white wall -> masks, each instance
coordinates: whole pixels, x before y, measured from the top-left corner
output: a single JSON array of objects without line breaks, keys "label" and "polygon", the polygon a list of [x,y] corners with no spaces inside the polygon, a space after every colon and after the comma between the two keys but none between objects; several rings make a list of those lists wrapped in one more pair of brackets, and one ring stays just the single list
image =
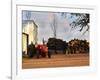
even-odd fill
[{"label": "white wall", "polygon": [[35,44],[37,40],[37,29],[36,25],[32,22],[27,22],[29,23],[23,24],[23,32],[27,34],[28,34],[29,39],[28,37],[29,43],[27,44],[31,44],[32,41],[34,45]]},{"label": "white wall", "polygon": [[[0,3],[0,80],[8,80],[8,76],[10,75],[10,65],[11,63],[10,64],[11,55],[10,57],[11,49],[11,10],[10,12],[11,8],[11,1],[9,0],[1,0]],[[72,4],[87,5],[92,5],[96,6],[98,10],[97,12],[97,16],[98,24],[97,22],[98,28],[96,32],[98,33],[98,38],[97,42],[98,44],[97,48],[100,47],[100,35],[99,37],[100,31],[99,32],[100,28],[100,21],[99,23],[100,19],[100,0],[30,0],[31,2],[32,1],[38,4],[41,4],[43,2],[45,4],[59,4],[57,3],[66,4]],[[67,80],[68,76],[64,77],[57,77],[49,79],[48,78],[42,79],[45,80]],[[73,80],[76,78],[79,78],[81,80],[88,80],[91,78],[85,77],[80,75],[79,77],[77,76],[70,79]],[[93,74],[94,75],[87,75],[90,76],[92,78],[94,78],[94,80],[98,80],[98,75],[97,77],[98,73],[97,75]],[[100,61],[99,63],[100,59],[100,51],[97,53],[99,53],[98,56],[98,67],[100,68]],[[98,70],[100,76],[100,69],[99,69]],[[16,0],[18,1],[22,1],[24,0]],[[38,80],[42,80],[41,78]],[[24,1],[30,1],[28,0],[27,0]]]}]

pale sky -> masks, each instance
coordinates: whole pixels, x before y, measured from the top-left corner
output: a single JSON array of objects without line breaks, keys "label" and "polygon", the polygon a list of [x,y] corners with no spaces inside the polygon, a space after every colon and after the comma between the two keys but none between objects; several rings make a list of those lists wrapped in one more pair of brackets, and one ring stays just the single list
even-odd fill
[{"label": "pale sky", "polygon": [[[83,40],[85,39],[89,41],[89,32],[87,32],[83,35],[84,30],[85,32],[85,27],[82,31],[81,33],[79,30],[80,28],[79,27],[77,28],[72,29],[72,26],[71,28],[70,24],[73,19],[74,21],[76,17],[71,18],[71,17],[70,13],[66,13],[66,18],[62,17],[60,12],[55,12],[57,13],[53,12],[41,12],[31,11],[23,11],[22,16],[22,20],[28,20],[26,19],[34,20],[34,21],[38,27],[38,40],[41,41],[42,41],[43,37],[47,42],[48,38],[53,37],[53,33],[52,28],[51,28],[54,17],[55,14],[57,26],[56,24],[57,27],[56,29],[57,31],[57,38],[62,39],[65,41],[68,41],[75,38],[79,39],[83,39]],[[27,15],[28,13],[29,12],[29,18],[26,17],[26,13]]]}]

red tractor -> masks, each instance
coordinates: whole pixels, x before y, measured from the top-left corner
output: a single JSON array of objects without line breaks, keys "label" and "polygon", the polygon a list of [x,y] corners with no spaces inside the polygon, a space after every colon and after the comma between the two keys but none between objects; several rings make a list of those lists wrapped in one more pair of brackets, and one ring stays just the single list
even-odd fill
[{"label": "red tractor", "polygon": [[38,59],[41,54],[42,57],[46,57],[48,52],[48,48],[47,45],[43,44],[39,44],[36,46],[37,52],[37,57]]}]

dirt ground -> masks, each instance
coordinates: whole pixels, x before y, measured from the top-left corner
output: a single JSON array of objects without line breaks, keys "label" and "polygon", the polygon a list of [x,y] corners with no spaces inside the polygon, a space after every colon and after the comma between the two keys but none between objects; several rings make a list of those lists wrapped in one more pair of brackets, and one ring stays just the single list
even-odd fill
[{"label": "dirt ground", "polygon": [[67,67],[72,66],[70,67],[74,66],[72,67],[77,66],[88,66],[89,64],[89,54],[85,53],[83,54],[66,54],[68,55],[62,54],[58,54],[52,55],[52,57],[50,59],[46,57],[47,58],[42,58],[42,57],[38,59],[34,58],[31,59],[27,58],[23,58],[22,67],[24,69],[38,68],[42,68],[55,67]]}]

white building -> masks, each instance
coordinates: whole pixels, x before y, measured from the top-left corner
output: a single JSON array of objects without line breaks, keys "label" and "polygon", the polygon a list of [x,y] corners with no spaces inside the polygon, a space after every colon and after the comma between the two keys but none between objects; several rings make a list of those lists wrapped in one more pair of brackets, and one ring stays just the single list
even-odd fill
[{"label": "white building", "polygon": [[27,53],[27,46],[32,43],[30,42],[33,42],[33,44],[37,44],[37,28],[38,28],[34,21],[32,20],[23,20],[22,27],[22,49],[25,53],[26,55]]}]

